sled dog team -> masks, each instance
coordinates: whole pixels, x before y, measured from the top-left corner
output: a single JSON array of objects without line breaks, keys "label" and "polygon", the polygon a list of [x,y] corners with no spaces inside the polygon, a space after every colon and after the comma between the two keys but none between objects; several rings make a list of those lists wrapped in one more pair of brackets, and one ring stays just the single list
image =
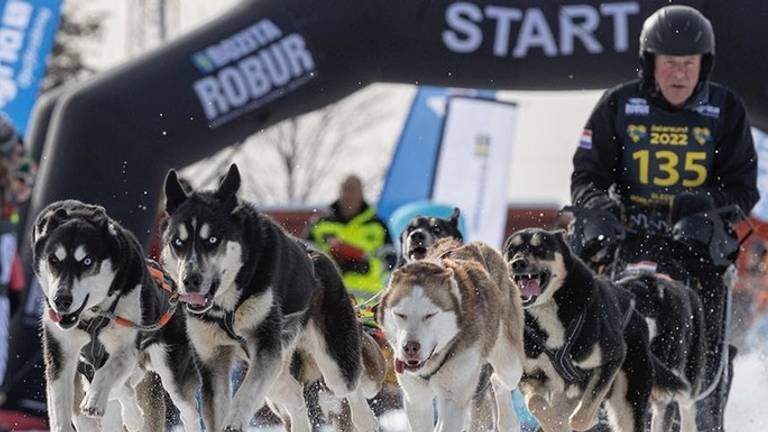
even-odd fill
[{"label": "sled dog team", "polygon": [[[362,329],[339,272],[329,257],[290,235],[238,195],[240,175],[234,164],[214,191],[186,191],[172,170],[165,180],[166,216],[162,226],[162,267],[147,261],[138,240],[98,206],[71,200],[52,203],[37,216],[32,236],[34,269],[44,293],[43,337],[51,431],[98,431],[109,400],[118,400],[127,431],[161,430],[164,426],[164,405],[138,389],[157,375],[179,413],[186,431],[202,431],[196,396],[199,389],[202,419],[207,431],[246,431],[255,412],[267,403],[291,431],[312,431],[313,424],[304,399],[304,387],[317,381],[333,395],[346,400],[356,431],[377,431],[378,423],[367,402],[380,391],[386,367],[379,346]],[[401,233],[401,258],[377,307],[378,321],[394,353],[394,367],[402,392],[410,431],[520,430],[509,393],[517,387],[545,432],[588,430],[598,422],[598,412],[604,407],[613,432],[644,431],[647,413],[653,413],[652,426],[660,430],[667,404],[677,402],[683,432],[695,431],[693,406],[700,388],[701,330],[684,339],[682,355],[662,356],[652,344],[667,319],[689,319],[686,329],[701,326],[700,307],[688,288],[649,275],[615,282],[596,276],[571,252],[563,233],[530,228],[510,235],[501,251],[481,242],[463,243],[456,210],[449,219],[418,217]],[[688,314],[655,314],[669,299],[685,303]],[[235,368],[244,371],[237,389],[231,387]]]}]

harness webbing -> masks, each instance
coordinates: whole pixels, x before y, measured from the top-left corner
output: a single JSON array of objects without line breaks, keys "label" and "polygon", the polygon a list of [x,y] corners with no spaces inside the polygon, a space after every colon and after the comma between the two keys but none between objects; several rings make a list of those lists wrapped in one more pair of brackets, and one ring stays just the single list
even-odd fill
[{"label": "harness webbing", "polygon": [[175,284],[168,274],[166,274],[156,262],[152,260],[147,260],[147,269],[150,275],[154,280],[157,286],[169,293],[169,308],[160,317],[157,321],[151,324],[144,325],[114,314],[114,307],[107,311],[98,311],[99,315],[114,321],[117,324],[121,326],[134,329],[145,332],[154,332],[165,326],[173,316],[178,306],[178,293],[175,289]]},{"label": "harness webbing", "polygon": [[536,334],[529,326],[525,325],[525,335],[535,342],[547,356],[555,369],[562,378],[569,384],[581,382],[586,378],[586,372],[582,369],[574,365],[571,355],[571,349],[582,327],[585,320],[585,312],[582,312],[577,318],[570,323],[566,333],[566,340],[564,344],[561,348],[554,350],[547,348],[545,341]]},{"label": "harness webbing", "polygon": [[[545,341],[541,338],[527,325],[525,327],[525,335],[535,342],[549,358],[553,366],[560,376],[569,384],[583,382],[587,375],[585,371],[574,364],[570,353],[574,343],[583,326],[586,315],[586,311],[582,311],[577,318],[570,323],[566,333],[566,342],[561,348],[554,350],[547,348]],[[630,321],[632,313],[634,310],[634,300],[632,300],[623,317],[621,327],[622,333]]]}]

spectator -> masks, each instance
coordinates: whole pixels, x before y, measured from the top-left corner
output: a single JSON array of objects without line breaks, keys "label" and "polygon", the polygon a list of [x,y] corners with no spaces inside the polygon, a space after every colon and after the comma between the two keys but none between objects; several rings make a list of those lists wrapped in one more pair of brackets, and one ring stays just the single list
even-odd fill
[{"label": "spectator", "polygon": [[331,204],[327,211],[311,224],[307,236],[320,250],[329,253],[341,268],[346,288],[360,300],[371,298],[382,290],[386,273],[394,266],[396,258],[389,233],[385,224],[376,214],[376,210],[364,200],[362,183],[359,177],[350,174],[341,184],[339,198]]}]

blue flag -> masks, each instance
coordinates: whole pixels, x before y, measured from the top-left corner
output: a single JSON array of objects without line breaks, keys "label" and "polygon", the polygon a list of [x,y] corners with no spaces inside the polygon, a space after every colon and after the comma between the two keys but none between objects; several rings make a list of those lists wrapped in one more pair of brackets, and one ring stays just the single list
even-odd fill
[{"label": "blue flag", "polygon": [[52,48],[60,17],[61,0],[0,0],[0,110],[8,116],[19,133],[23,135],[26,129],[29,116],[39,91],[40,83],[45,73],[46,59]]}]

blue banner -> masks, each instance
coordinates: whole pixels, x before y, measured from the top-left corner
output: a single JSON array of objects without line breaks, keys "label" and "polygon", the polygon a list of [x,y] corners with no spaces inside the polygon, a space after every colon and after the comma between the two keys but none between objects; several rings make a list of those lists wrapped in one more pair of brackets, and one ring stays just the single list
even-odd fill
[{"label": "blue banner", "polygon": [[379,216],[386,221],[397,208],[408,203],[431,198],[433,180],[438,158],[447,100],[449,96],[460,95],[495,99],[495,91],[422,86],[417,91],[390,165],[377,208]]},{"label": "blue banner", "polygon": [[29,116],[39,91],[40,83],[45,73],[47,57],[52,48],[60,17],[61,0],[0,0],[0,110],[7,115],[21,135],[25,133]]}]

